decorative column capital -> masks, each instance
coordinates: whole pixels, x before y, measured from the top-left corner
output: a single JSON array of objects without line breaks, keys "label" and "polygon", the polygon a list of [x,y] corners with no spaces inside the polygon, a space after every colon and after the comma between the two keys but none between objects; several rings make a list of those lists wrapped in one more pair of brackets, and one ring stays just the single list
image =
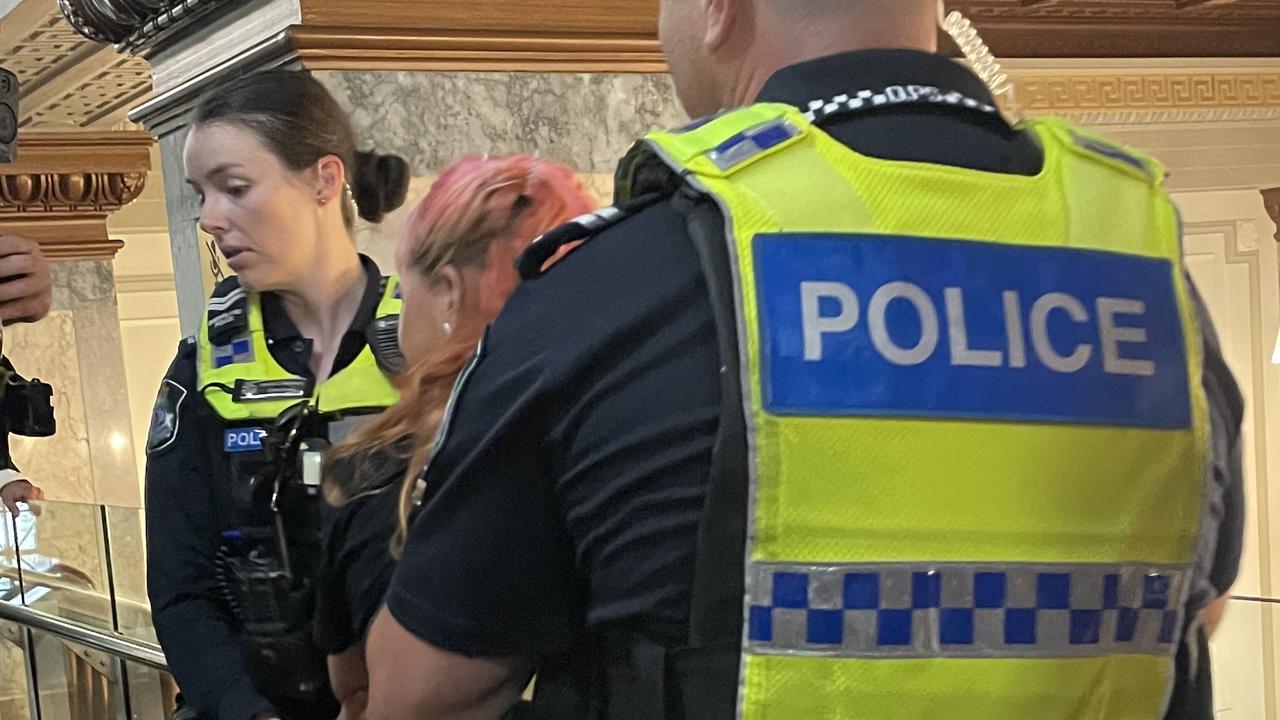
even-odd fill
[{"label": "decorative column capital", "polygon": [[106,218],[139,196],[144,188],[150,164],[151,136],[143,132],[96,133],[20,133],[17,162],[0,166],[0,232],[24,235],[37,241],[51,259],[111,259],[124,243],[108,238]]}]

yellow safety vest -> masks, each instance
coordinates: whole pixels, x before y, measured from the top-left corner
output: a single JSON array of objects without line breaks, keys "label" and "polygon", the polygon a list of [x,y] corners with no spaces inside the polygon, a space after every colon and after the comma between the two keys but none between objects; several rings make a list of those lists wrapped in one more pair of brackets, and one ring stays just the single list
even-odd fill
[{"label": "yellow safety vest", "polygon": [[[302,399],[310,399],[321,415],[376,410],[392,406],[398,398],[398,392],[381,369],[367,344],[350,364],[305,394],[272,391],[282,385],[295,389],[306,386],[305,379],[290,373],[276,362],[269,350],[265,336],[259,295],[235,285],[210,299],[210,309],[215,311],[237,302],[247,302],[247,328],[245,333],[221,346],[210,342],[209,322],[202,323],[198,352],[198,381],[203,397],[225,421],[272,419]],[[376,313],[379,318],[399,314],[402,302],[397,291],[398,279],[389,277]],[[262,398],[236,400],[234,390],[248,386],[245,396]]]},{"label": "yellow safety vest", "polygon": [[1027,124],[1044,148],[1044,169],[1033,178],[865,157],[838,143],[790,106],[760,103],[681,131],[651,134],[646,146],[723,209],[734,281],[751,485],[738,717],[748,719],[1157,720],[1167,705],[1202,513],[1208,428],[1199,330],[1182,270],[1178,222],[1157,163],[1056,119]]}]

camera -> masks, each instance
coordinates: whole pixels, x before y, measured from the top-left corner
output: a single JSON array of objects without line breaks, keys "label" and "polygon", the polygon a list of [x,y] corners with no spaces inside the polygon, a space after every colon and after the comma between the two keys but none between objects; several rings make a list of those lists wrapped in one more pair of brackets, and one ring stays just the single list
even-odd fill
[{"label": "camera", "polygon": [[53,387],[37,379],[26,380],[9,370],[0,393],[0,412],[8,432],[29,437],[51,437],[57,429],[52,402]]},{"label": "camera", "polygon": [[16,158],[16,143],[18,120],[19,83],[17,77],[10,71],[0,68],[0,163],[13,162]]}]

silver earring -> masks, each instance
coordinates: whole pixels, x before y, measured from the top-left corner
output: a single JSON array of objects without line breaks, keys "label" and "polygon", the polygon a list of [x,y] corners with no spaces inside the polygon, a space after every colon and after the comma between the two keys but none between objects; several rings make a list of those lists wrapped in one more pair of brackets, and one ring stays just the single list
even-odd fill
[{"label": "silver earring", "polygon": [[451,334],[453,330],[453,326],[447,321],[442,324],[443,331],[447,334]]},{"label": "silver earring", "polygon": [[326,198],[320,198],[318,202],[319,202],[319,205],[324,206],[328,203]]}]

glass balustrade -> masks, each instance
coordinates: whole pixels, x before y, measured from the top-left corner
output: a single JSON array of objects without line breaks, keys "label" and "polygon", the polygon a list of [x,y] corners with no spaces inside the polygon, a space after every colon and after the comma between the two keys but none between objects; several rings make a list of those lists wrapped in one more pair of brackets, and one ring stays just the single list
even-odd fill
[{"label": "glass balustrade", "polygon": [[173,714],[176,686],[164,665],[151,623],[146,591],[144,513],[141,509],[58,502],[40,502],[13,518],[6,513],[0,520],[0,669],[0,720],[166,720]]}]

